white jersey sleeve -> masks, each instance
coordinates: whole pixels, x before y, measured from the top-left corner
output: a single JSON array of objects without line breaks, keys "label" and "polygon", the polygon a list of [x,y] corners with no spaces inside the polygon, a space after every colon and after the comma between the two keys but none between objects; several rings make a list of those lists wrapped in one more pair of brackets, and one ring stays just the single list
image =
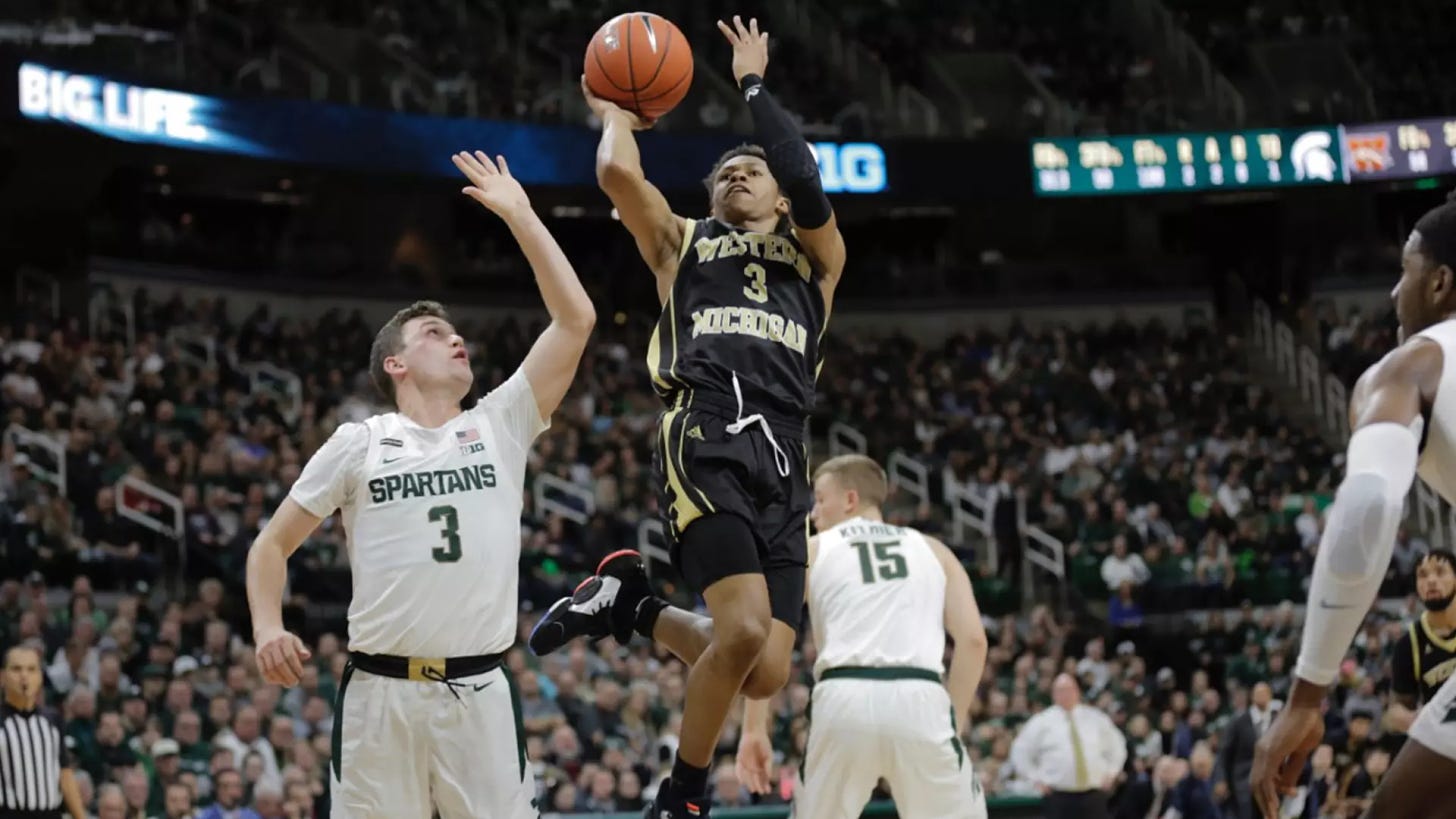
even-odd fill
[{"label": "white jersey sleeve", "polygon": [[347,505],[357,484],[369,442],[369,429],[363,423],[344,423],[339,426],[334,433],[311,457],[290,490],[289,496],[309,513],[321,518],[329,517],[336,510]]},{"label": "white jersey sleeve", "polygon": [[543,419],[531,385],[523,370],[518,368],[514,374],[484,397],[471,412],[486,417],[497,434],[497,442],[505,456],[510,459],[511,474],[523,474],[529,449],[537,437],[549,427],[549,419]]}]

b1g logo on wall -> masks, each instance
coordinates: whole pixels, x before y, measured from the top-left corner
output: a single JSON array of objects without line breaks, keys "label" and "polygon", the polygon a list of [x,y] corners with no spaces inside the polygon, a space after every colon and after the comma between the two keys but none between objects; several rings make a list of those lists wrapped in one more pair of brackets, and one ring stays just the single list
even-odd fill
[{"label": "b1g logo on wall", "polygon": [[881,193],[887,189],[887,175],[885,153],[879,145],[872,143],[844,143],[820,142],[809,144],[818,164],[822,185],[826,193]]}]

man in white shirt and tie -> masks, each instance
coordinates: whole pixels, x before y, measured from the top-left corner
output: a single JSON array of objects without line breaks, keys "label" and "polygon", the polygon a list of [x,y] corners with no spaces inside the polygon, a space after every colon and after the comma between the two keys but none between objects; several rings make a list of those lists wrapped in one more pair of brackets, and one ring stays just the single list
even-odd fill
[{"label": "man in white shirt and tie", "polygon": [[1053,681],[1052,692],[1054,705],[1036,714],[1025,724],[1013,743],[1010,761],[1021,776],[1037,784],[1044,797],[1042,809],[1045,819],[1106,819],[1109,792],[1127,760],[1126,740],[1111,719],[1098,709],[1081,703],[1081,692],[1074,678],[1064,672]]}]

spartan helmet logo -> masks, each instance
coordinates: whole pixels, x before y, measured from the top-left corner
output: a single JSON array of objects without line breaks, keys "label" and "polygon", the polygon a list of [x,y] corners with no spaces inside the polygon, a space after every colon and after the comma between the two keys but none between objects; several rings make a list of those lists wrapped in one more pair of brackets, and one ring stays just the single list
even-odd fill
[{"label": "spartan helmet logo", "polygon": [[1328,182],[1335,182],[1336,163],[1329,149],[1332,144],[1331,134],[1324,131],[1313,131],[1300,135],[1294,142],[1290,152],[1296,180],[1322,180]]}]

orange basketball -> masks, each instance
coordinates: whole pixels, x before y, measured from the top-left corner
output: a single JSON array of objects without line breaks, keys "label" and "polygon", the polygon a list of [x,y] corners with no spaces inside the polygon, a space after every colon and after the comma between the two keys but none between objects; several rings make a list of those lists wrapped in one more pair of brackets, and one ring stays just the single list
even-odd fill
[{"label": "orange basketball", "polygon": [[672,110],[684,97],[689,89],[693,74],[693,56],[689,45],[678,27],[659,15],[647,12],[634,12],[617,16],[606,22],[593,36],[585,57],[586,82],[593,94],[650,119],[658,118]]}]

